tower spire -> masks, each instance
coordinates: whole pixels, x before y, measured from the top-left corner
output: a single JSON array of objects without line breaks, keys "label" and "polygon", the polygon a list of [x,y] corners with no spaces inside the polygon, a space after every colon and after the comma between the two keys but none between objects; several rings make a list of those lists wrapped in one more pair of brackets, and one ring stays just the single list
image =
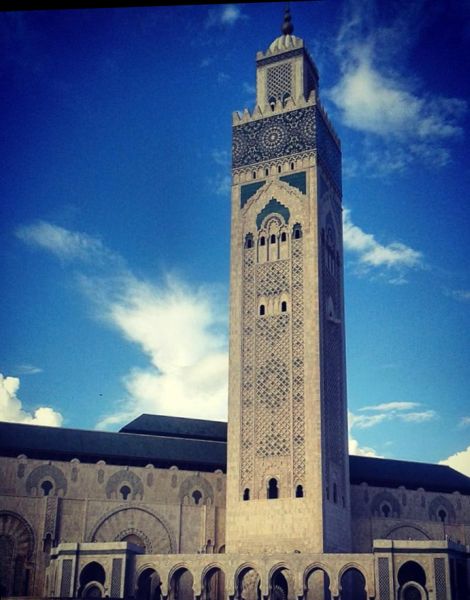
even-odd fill
[{"label": "tower spire", "polygon": [[281,30],[282,35],[292,35],[294,28],[292,23],[292,19],[290,13],[289,3],[288,2],[285,10],[284,19]]}]

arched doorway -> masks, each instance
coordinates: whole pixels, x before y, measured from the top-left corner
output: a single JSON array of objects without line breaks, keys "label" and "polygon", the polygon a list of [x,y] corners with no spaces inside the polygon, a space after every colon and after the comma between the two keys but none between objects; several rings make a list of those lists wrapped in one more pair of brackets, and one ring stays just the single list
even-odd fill
[{"label": "arched doorway", "polygon": [[401,600],[425,600],[426,596],[425,597],[425,592],[422,587],[417,584],[413,583],[407,583],[403,588],[400,595]]},{"label": "arched doorway", "polygon": [[224,600],[225,596],[225,574],[219,567],[213,567],[205,575],[203,581],[203,593],[202,600]]},{"label": "arched doorway", "polygon": [[161,580],[157,572],[151,568],[145,568],[139,576],[137,581],[136,600],[161,600]]},{"label": "arched doorway", "polygon": [[260,576],[256,570],[251,567],[245,567],[238,575],[236,585],[236,594],[238,600],[261,600]]},{"label": "arched doorway", "polygon": [[79,596],[85,598],[98,598],[104,596],[104,587],[106,576],[105,571],[102,565],[96,561],[92,561],[85,566],[81,571],[79,579],[80,586],[78,593]]},{"label": "arched doorway", "polygon": [[194,600],[193,581],[193,577],[190,571],[185,568],[179,568],[172,576],[170,582],[170,600]]},{"label": "arched doorway", "polygon": [[272,576],[270,586],[270,600],[288,600],[289,594],[288,573],[288,569],[278,569]]},{"label": "arched doorway", "polygon": [[327,573],[322,568],[314,568],[308,575],[306,582],[306,592],[305,596],[306,600],[331,600],[330,585],[330,579]]},{"label": "arched doorway", "polygon": [[29,594],[30,571],[28,565],[33,553],[34,547],[34,538],[32,529],[26,521],[18,514],[8,511],[2,511],[0,514],[0,592],[1,596],[25,596]]},{"label": "arched doorway", "polygon": [[397,575],[399,590],[399,596],[400,600],[423,600],[427,597],[426,588],[426,574],[422,566],[418,563],[414,561],[408,561],[399,568]]},{"label": "arched doorway", "polygon": [[367,594],[365,588],[366,581],[362,573],[356,568],[353,567],[349,568],[342,574],[340,584],[340,600],[367,600]]}]

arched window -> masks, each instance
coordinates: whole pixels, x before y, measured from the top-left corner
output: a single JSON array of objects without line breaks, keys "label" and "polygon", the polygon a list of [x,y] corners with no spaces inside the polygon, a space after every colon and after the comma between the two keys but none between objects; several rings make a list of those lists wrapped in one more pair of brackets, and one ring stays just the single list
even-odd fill
[{"label": "arched window", "polygon": [[197,506],[199,504],[202,498],[202,494],[199,490],[195,490],[192,494],[193,500],[194,498],[194,502]]},{"label": "arched window", "polygon": [[272,110],[274,110],[276,102],[276,98],[273,96],[272,95],[269,99],[269,104]]},{"label": "arched window", "polygon": [[250,498],[250,492],[249,488],[246,488],[243,493],[243,499],[244,501],[248,501]]},{"label": "arched window", "polygon": [[277,499],[279,495],[278,483],[276,479],[277,478],[271,478],[268,483],[267,498],[270,499]]},{"label": "arched window", "polygon": [[54,487],[51,481],[47,480],[45,480],[41,485],[41,489],[43,490],[44,496],[48,496],[53,488]]},{"label": "arched window", "polygon": [[259,315],[261,316],[265,315],[265,305],[263,304],[262,303],[259,307]]},{"label": "arched window", "polygon": [[274,234],[272,234],[270,238],[270,240],[271,244],[275,244],[276,242],[276,235]]},{"label": "arched window", "polygon": [[383,517],[388,518],[390,514],[391,510],[390,506],[386,503],[383,503],[380,509],[383,516]]},{"label": "arched window", "polygon": [[282,232],[281,235],[281,242],[286,242],[287,240],[287,236],[286,232]]},{"label": "arched window", "polygon": [[281,312],[287,312],[287,303],[286,301],[282,301],[281,304]]},{"label": "arched window", "polygon": [[337,501],[337,484],[335,483],[333,483],[333,501],[336,505]]},{"label": "arched window", "polygon": [[257,177],[256,172],[257,171],[253,171],[252,174],[252,178],[255,179],[256,179],[256,175]]},{"label": "arched window", "polygon": [[250,233],[248,233],[245,237],[245,248],[252,248],[253,244],[253,235]]},{"label": "arched window", "polygon": [[447,518],[447,514],[445,510],[441,508],[438,512],[438,516],[441,522],[446,522]]},{"label": "arched window", "polygon": [[294,170],[294,165],[295,167],[294,162],[291,162],[290,166],[291,170]]},{"label": "arched window", "polygon": [[278,168],[278,173],[281,173],[282,169],[281,165],[279,165]]},{"label": "arched window", "polygon": [[263,235],[260,239],[260,246],[265,246],[266,241],[264,236]]},{"label": "arched window", "polygon": [[125,485],[121,487],[119,491],[123,499],[126,500],[131,492],[131,490],[129,486]]},{"label": "arched window", "polygon": [[301,498],[304,496],[303,487],[302,485],[297,485],[296,488],[295,494],[296,498]]},{"label": "arched window", "polygon": [[265,170],[265,176],[267,177],[269,174],[269,170],[267,167]]},{"label": "arched window", "polygon": [[294,225],[293,230],[293,235],[294,239],[300,239],[302,236],[302,229],[300,224],[298,223]]}]

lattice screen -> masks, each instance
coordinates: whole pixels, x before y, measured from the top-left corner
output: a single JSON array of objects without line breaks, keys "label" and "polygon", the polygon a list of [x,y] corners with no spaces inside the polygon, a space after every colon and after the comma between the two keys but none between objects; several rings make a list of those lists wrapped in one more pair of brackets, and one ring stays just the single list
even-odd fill
[{"label": "lattice screen", "polygon": [[286,94],[292,96],[292,63],[284,63],[279,65],[268,68],[267,72],[266,99],[268,103],[273,98],[282,100]]}]

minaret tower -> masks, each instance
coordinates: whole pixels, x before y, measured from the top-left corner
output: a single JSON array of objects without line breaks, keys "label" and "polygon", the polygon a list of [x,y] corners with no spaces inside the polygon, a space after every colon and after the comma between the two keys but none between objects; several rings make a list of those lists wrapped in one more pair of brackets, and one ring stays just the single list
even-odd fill
[{"label": "minaret tower", "polygon": [[265,53],[257,53],[257,105],[253,113],[233,114],[230,351],[227,516],[226,552],[346,552],[350,550],[350,515],[344,326],[341,197],[341,145],[318,99],[318,72],[301,39],[295,36],[288,8],[280,35]]}]

